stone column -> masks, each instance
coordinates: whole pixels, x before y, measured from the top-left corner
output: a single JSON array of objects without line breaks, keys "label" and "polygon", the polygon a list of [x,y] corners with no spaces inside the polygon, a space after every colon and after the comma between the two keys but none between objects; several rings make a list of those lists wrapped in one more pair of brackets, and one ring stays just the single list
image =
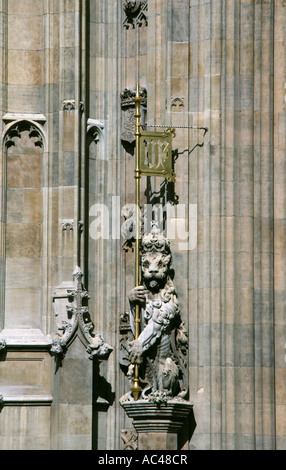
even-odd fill
[{"label": "stone column", "polygon": [[274,323],[275,353],[275,392],[276,408],[275,412],[276,428],[276,448],[282,450],[286,448],[286,363],[285,349],[283,352],[283,344],[286,349],[285,287],[286,285],[286,271],[285,267],[286,251],[286,246],[285,242],[286,236],[286,211],[285,200],[286,174],[285,170],[286,154],[286,55],[286,33],[285,29],[286,17],[286,3],[280,0],[274,0],[274,7],[274,121],[274,186],[273,190],[274,200],[274,276],[274,306],[275,310]]},{"label": "stone column", "polygon": [[[87,228],[88,232],[88,282],[90,297],[90,312],[97,329],[116,350],[119,344],[118,332],[119,316],[123,308],[123,294],[125,283],[123,264],[121,259],[120,208],[125,191],[123,147],[121,145],[120,112],[120,94],[124,87],[122,83],[123,69],[123,53],[122,49],[123,33],[123,6],[121,1],[107,0],[90,0],[87,15],[88,20],[89,42],[87,61],[88,79],[87,110],[89,119],[99,122],[102,132],[98,133],[95,140],[89,132],[87,151],[88,179]],[[118,373],[117,355],[112,353],[107,364],[101,364],[94,385],[94,400],[93,415],[96,444],[97,450],[118,448],[120,431],[119,405],[114,396],[120,388],[121,379]]]},{"label": "stone column", "polygon": [[[8,69],[7,65],[8,43],[8,11],[7,0],[3,0],[0,5],[0,45],[1,55],[0,62],[1,74],[0,81],[1,85],[0,100],[0,112],[2,117],[7,111],[7,78]],[[5,298],[5,218],[4,214],[5,208],[4,198],[5,192],[5,164],[3,151],[1,148],[0,173],[0,300],[0,312],[4,312]],[[0,328],[4,328],[4,321],[3,314],[0,313]],[[0,123],[0,128],[1,136],[5,125],[1,118]]]},{"label": "stone column", "polygon": [[209,143],[193,155],[191,167],[195,176],[190,186],[191,194],[198,202],[198,247],[190,256],[190,349],[192,400],[195,404],[197,427],[191,443],[201,449],[272,449],[275,445],[274,337],[273,270],[273,162],[273,2],[224,1],[199,2],[195,0],[190,3],[190,109],[196,122],[203,122],[209,129]]}]

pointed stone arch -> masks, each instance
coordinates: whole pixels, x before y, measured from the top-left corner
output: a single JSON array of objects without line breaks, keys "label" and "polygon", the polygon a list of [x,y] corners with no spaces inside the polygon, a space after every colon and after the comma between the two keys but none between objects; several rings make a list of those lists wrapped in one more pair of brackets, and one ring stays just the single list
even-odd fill
[{"label": "pointed stone arch", "polygon": [[43,127],[40,123],[45,122],[44,116],[36,118],[39,121],[22,116],[15,117],[12,115],[6,115],[3,119],[6,125],[3,131],[2,139],[4,150],[16,144],[15,139],[21,138],[21,132],[25,131],[29,131],[29,138],[34,139],[35,146],[41,147],[45,152],[47,142],[45,133]]},{"label": "pointed stone arch", "polygon": [[44,154],[46,150],[46,137],[42,125],[45,121],[45,117],[36,116],[37,121],[23,115],[4,115],[3,120],[6,125],[2,134],[2,149],[1,206],[0,257],[3,261],[0,271],[1,286],[0,329],[7,329],[30,328],[41,331],[42,294],[43,282],[42,274],[43,270],[42,262],[43,256],[44,211],[43,173],[44,169]]}]

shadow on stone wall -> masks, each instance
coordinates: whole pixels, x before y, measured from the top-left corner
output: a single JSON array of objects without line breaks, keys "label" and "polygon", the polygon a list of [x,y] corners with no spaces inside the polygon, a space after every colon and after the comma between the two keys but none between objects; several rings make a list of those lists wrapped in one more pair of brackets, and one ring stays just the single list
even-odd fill
[{"label": "shadow on stone wall", "polygon": [[93,395],[92,418],[92,450],[98,450],[100,441],[100,430],[102,431],[103,426],[105,422],[107,413],[109,407],[113,405],[115,400],[115,394],[112,390],[112,386],[101,373],[100,369],[100,365],[101,365],[99,361],[93,361]]},{"label": "shadow on stone wall", "polygon": [[183,428],[183,432],[178,436],[178,449],[180,450],[184,449],[184,448],[191,440],[197,425],[194,414],[194,413],[193,409],[190,413],[188,418],[184,424]]}]

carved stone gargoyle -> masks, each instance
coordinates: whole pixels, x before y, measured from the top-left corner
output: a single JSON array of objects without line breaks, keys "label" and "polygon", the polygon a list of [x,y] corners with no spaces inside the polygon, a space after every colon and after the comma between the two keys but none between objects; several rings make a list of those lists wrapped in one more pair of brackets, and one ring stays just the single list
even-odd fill
[{"label": "carved stone gargoyle", "polygon": [[[73,274],[73,286],[69,285],[64,285],[54,294],[53,299],[55,306],[55,312],[58,331],[52,342],[51,353],[61,357],[64,357],[69,346],[78,335],[85,347],[90,359],[107,360],[113,348],[105,342],[100,334],[93,334],[94,325],[91,320],[87,303],[88,303],[89,296],[83,285],[83,274],[80,268],[77,267]],[[63,308],[63,302],[68,299],[69,304]]]},{"label": "carved stone gargoyle", "polygon": [[[188,337],[186,329],[182,321],[171,267],[172,257],[169,241],[159,233],[157,229],[153,227],[151,234],[143,237],[141,244],[141,261],[142,285],[131,290],[129,294],[130,309],[122,319],[126,325],[130,324],[130,330],[128,335],[127,328],[123,329],[125,336],[121,343],[121,365],[125,367],[127,377],[132,381],[135,364],[139,365],[140,384],[142,389],[141,399],[159,403],[168,401],[177,397],[185,400],[188,393],[186,373],[187,365]],[[134,320],[136,303],[141,306],[141,332],[137,340],[134,340]],[[121,404],[132,399],[130,393],[121,398]],[[129,339],[133,334],[133,339]]]}]

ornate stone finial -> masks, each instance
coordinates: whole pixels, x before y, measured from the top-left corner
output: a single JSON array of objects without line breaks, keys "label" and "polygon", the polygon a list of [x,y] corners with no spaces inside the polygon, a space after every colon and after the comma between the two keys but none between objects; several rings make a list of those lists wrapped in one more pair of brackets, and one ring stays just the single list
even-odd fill
[{"label": "ornate stone finial", "polygon": [[[141,263],[142,285],[131,290],[129,294],[130,309],[129,313],[130,329],[134,333],[134,319],[135,305],[140,304],[142,319],[141,332],[137,340],[130,340],[125,328],[125,343],[121,343],[125,368],[129,362],[126,372],[127,378],[132,379],[135,363],[140,367],[140,380],[143,391],[141,399],[157,403],[165,402],[176,397],[182,399],[187,396],[187,363],[188,335],[181,318],[176,290],[172,278],[171,267],[172,257],[169,240],[160,234],[157,226],[154,223],[151,233],[143,237],[141,245],[142,258]],[[130,400],[130,393],[121,401]]]},{"label": "ornate stone finial", "polygon": [[58,356],[64,357],[67,349],[76,335],[79,334],[86,346],[86,350],[91,360],[95,358],[99,360],[107,360],[113,348],[105,342],[101,336],[93,333],[94,326],[90,318],[89,311],[87,304],[89,296],[83,285],[83,271],[78,267],[74,270],[73,279],[74,289],[67,289],[61,293],[56,293],[53,298],[54,302],[58,299],[62,299],[67,298],[70,304],[66,306],[66,320],[62,319],[58,328],[58,332],[53,341],[51,349],[52,353]]}]

